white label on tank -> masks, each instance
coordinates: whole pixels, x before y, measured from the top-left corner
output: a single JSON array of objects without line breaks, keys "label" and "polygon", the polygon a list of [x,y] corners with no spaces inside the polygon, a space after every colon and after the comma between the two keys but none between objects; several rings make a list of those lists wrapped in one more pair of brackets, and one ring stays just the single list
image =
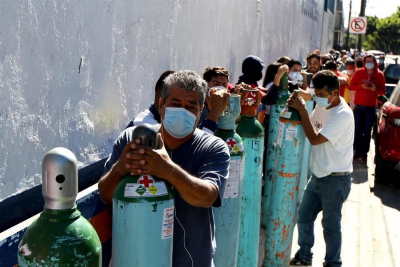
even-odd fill
[{"label": "white label on tank", "polygon": [[285,125],[283,122],[279,122],[279,125],[277,139],[277,145],[282,146],[282,142],[284,133]]},{"label": "white label on tank", "polygon": [[297,128],[292,126],[288,126],[286,130],[285,140],[288,141],[293,141],[295,137],[296,139],[297,133]]},{"label": "white label on tank", "polygon": [[173,235],[174,216],[174,207],[170,207],[172,208],[168,208],[164,209],[162,225],[162,232],[161,239],[167,239],[172,237]]},{"label": "white label on tank", "polygon": [[128,183],[125,185],[124,196],[125,197],[129,198],[148,197],[153,197],[167,195],[168,193],[167,187],[163,181],[158,181],[160,182],[156,182],[149,184]]},{"label": "white label on tank", "polygon": [[243,175],[243,166],[242,164],[243,160],[241,159],[232,159],[232,157],[230,161],[229,172],[229,177],[226,184],[224,195],[224,199],[231,198],[237,198],[239,193],[239,189],[240,179]]}]

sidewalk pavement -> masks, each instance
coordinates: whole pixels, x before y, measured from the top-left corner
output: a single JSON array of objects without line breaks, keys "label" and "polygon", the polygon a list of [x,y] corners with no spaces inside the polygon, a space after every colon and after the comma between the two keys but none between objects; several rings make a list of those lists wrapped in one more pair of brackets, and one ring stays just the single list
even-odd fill
[{"label": "sidewalk pavement", "polygon": [[[373,256],[374,249],[373,246],[372,227],[371,212],[371,198],[369,176],[373,179],[374,167],[373,155],[374,147],[371,146],[367,164],[354,160],[353,165],[354,170],[353,175],[352,186],[350,194],[342,209],[342,251],[341,255],[343,263],[343,267],[373,267],[393,266],[391,265],[374,265]],[[323,230],[321,222],[322,216],[322,211],[318,216],[315,222],[315,244],[313,249],[314,257],[312,266],[323,266],[325,251],[325,243],[323,237]],[[265,230],[261,228],[260,235],[259,266],[262,266],[264,254]],[[298,249],[297,241],[298,237],[297,226],[296,226],[293,237],[292,250],[292,258]]]}]

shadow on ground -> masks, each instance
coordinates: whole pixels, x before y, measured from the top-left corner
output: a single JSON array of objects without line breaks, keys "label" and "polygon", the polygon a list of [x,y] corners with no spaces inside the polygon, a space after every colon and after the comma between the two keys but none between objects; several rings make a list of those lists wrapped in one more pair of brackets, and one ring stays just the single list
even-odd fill
[{"label": "shadow on ground", "polygon": [[379,183],[375,183],[374,187],[370,189],[374,194],[375,196],[380,198],[383,205],[396,209],[400,211],[400,171],[394,170],[392,170],[391,174],[391,178],[389,182],[384,184]]},{"label": "shadow on ground", "polygon": [[367,164],[365,163],[363,163],[357,160],[354,160],[353,163],[353,170],[352,183],[355,184],[361,184],[367,182],[368,182],[368,171]]}]

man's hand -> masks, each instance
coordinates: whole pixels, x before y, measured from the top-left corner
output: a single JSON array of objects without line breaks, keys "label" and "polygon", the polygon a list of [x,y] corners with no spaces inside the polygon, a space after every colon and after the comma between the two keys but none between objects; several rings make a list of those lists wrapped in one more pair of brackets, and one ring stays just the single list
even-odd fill
[{"label": "man's hand", "polygon": [[371,84],[371,87],[370,85],[369,90],[374,91],[376,91],[376,87],[375,84]]},{"label": "man's hand", "polygon": [[294,92],[289,98],[287,101],[286,105],[289,107],[291,107],[299,111],[303,109],[306,109],[306,104],[303,98],[299,96],[297,96]]},{"label": "man's hand", "polygon": [[376,91],[376,87],[375,84],[371,84],[370,86],[363,83],[362,85],[361,83],[361,88],[367,90]]},{"label": "man's hand", "polygon": [[211,89],[210,96],[210,100],[208,103],[210,111],[207,117],[207,119],[217,122],[219,117],[229,104],[230,93],[224,90],[221,90]]},{"label": "man's hand", "polygon": [[[165,148],[164,143],[162,139],[161,134],[159,134],[159,149],[155,150],[149,147],[144,146],[140,145],[140,139],[135,140],[135,143],[130,145],[130,150],[125,154],[126,160],[126,167],[129,172],[133,175],[138,175],[147,174],[157,176],[157,177],[166,179],[173,170],[175,165],[170,158]],[[121,158],[124,156],[122,154]]]},{"label": "man's hand", "polygon": [[283,73],[288,73],[289,71],[289,67],[287,65],[283,65],[281,66],[280,66],[278,70],[276,76],[275,74],[274,83],[277,87],[278,86],[280,85],[280,81],[282,77],[285,74]]},{"label": "man's hand", "polygon": [[303,78],[303,80],[306,80],[307,79],[307,75],[308,75],[307,71],[303,70],[300,71],[302,72],[300,72]]}]

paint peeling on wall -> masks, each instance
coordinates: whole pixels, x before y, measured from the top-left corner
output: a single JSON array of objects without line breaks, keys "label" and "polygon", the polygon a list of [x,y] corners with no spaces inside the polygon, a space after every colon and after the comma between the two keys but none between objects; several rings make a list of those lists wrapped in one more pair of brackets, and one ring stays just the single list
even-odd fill
[{"label": "paint peeling on wall", "polygon": [[45,153],[54,147],[63,146],[74,152],[81,167],[108,155],[111,151],[114,140],[132,117],[151,103],[154,96],[153,89],[158,76],[167,69],[192,69],[201,74],[207,65],[219,65],[227,67],[231,73],[231,82],[236,82],[241,70],[241,61],[249,54],[259,55],[266,63],[274,61],[278,56],[286,54],[304,61],[305,54],[320,44],[322,29],[323,0],[315,0],[319,7],[311,18],[302,14],[301,1],[259,1],[255,0],[231,1],[226,0],[212,1],[147,0],[129,1],[125,0],[105,1],[54,0],[50,1],[4,0],[0,12],[0,161],[0,201],[9,196],[41,183],[41,161]]}]

